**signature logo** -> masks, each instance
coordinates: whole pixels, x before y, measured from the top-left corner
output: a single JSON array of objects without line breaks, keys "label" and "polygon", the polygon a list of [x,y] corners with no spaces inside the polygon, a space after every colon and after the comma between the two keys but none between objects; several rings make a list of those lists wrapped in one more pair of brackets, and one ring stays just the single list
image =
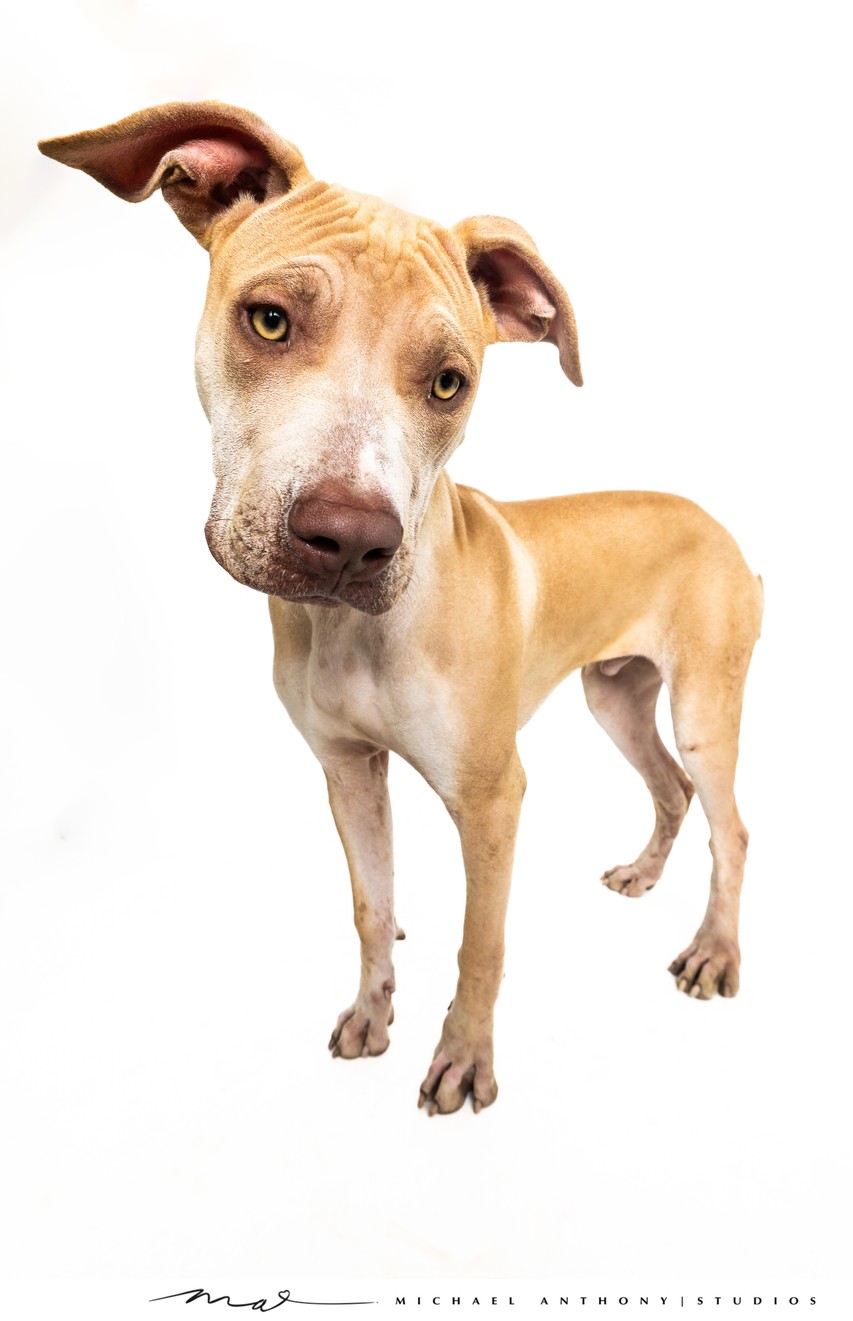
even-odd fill
[{"label": "signature logo", "polygon": [[248,1308],[257,1312],[269,1312],[278,1308],[287,1303],[298,1305],[335,1307],[348,1306],[375,1305],[377,1300],[366,1300],[326,1302],[293,1298],[289,1289],[279,1290],[276,1295],[277,1301],[269,1301],[266,1297],[246,1302],[233,1302],[228,1294],[213,1298],[208,1291],[201,1289],[191,1289],[172,1294],[155,1297],[150,1302],[179,1298],[183,1298],[186,1304],[204,1299],[209,1304],[223,1303],[232,1308]]}]

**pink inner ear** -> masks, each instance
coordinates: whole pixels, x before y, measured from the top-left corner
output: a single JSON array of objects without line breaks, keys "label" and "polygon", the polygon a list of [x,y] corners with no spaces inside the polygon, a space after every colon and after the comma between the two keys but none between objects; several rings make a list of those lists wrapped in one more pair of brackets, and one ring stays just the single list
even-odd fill
[{"label": "pink inner ear", "polygon": [[265,154],[258,148],[251,149],[239,142],[225,139],[197,139],[181,145],[173,154],[173,160],[185,169],[190,178],[196,181],[208,191],[220,185],[231,185],[243,171],[265,169],[269,162]]},{"label": "pink inner ear", "polygon": [[556,315],[556,309],[547,297],[541,284],[526,262],[520,257],[508,250],[499,250],[492,256],[497,256],[498,263],[502,271],[504,286],[509,297],[517,301],[524,310],[537,317],[552,318]]},{"label": "pink inner ear", "polygon": [[203,135],[187,138],[187,130],[181,125],[164,128],[157,125],[141,132],[104,139],[101,134],[81,135],[83,142],[71,141],[70,147],[62,152],[47,152],[70,164],[85,169],[102,183],[126,199],[139,200],[148,195],[159,179],[158,166],[180,166],[185,174],[207,191],[233,184],[241,174],[265,174],[270,166],[270,157],[262,145],[236,131],[196,123],[193,127]]},{"label": "pink inner ear", "polygon": [[501,339],[539,340],[547,333],[548,325],[556,315],[556,309],[547,296],[541,283],[526,261],[508,249],[497,248],[480,255],[471,271],[473,278],[485,281]]}]

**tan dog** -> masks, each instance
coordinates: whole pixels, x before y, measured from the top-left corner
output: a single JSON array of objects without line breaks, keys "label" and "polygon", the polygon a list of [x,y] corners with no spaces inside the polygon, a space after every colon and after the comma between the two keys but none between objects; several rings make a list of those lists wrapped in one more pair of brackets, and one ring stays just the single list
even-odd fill
[{"label": "tan dog", "polygon": [[[39,144],[46,155],[87,172],[124,200],[140,201],[158,189],[210,255],[212,272],[196,350],[198,390],[212,426],[216,486],[206,533],[213,555],[236,579],[268,594],[275,638],[275,682],[280,698],[325,769],[332,809],[349,864],[361,954],[361,987],[332,1032],[332,1054],[349,1058],[383,1053],[393,1015],[395,921],[387,776],[389,749],[410,761],[440,795],[460,832],[468,892],[457,988],[419,1098],[434,1113],[455,1111],[471,1092],[475,1111],[495,1101],[492,1013],[502,973],[504,925],[524,775],[516,750],[515,733],[566,674],[580,667],[590,710],[645,781],[655,803],[656,829],[636,861],[605,873],[606,885],[623,895],[640,896],[657,882],[695,787],[710,825],[713,865],[709,905],[695,938],[670,966],[680,990],[701,1000],[738,991],[738,909],[747,838],[732,794],[744,680],[760,624],[762,591],[729,535],[691,502],[662,494],[606,493],[502,505],[451,481],[443,466],[463,437],[486,346],[498,340],[550,341],[569,380],[582,384],[571,303],[524,231],[511,221],[480,216],[449,230],[371,198],[313,180],[299,152],[252,115],[216,102],[151,108],[108,127]],[[663,681],[670,693],[677,746],[689,777],[666,751],[655,727],[655,705]]]}]

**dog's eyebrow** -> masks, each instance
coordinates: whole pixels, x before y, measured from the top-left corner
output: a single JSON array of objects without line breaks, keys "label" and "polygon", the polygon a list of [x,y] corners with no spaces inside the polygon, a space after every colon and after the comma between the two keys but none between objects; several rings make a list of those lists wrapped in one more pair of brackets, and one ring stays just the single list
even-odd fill
[{"label": "dog's eyebrow", "polygon": [[477,375],[477,364],[469,346],[460,332],[456,323],[444,310],[434,309],[421,316],[413,314],[412,341],[418,344],[417,355],[431,361],[444,358],[459,357],[466,363],[471,375]]},{"label": "dog's eyebrow", "polygon": [[260,267],[234,291],[235,300],[240,301],[252,296],[258,296],[259,292],[267,288],[272,291],[276,286],[283,286],[295,296],[309,299],[324,291],[331,297],[335,295],[334,282],[325,263],[314,258],[300,257],[281,261],[272,266]]}]

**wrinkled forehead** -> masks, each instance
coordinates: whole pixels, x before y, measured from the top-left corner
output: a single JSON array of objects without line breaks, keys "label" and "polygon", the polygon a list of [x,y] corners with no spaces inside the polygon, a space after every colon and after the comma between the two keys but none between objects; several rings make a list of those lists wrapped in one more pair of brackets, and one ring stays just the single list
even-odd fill
[{"label": "wrinkled forehead", "polygon": [[362,305],[373,305],[378,316],[398,316],[417,310],[431,310],[456,322],[462,334],[482,338],[482,306],[466,267],[463,250],[453,234],[439,224],[404,211],[376,198],[317,181],[254,211],[247,206],[245,219],[212,248],[211,291],[215,296],[239,300],[247,290],[280,281],[303,291],[305,297],[328,284],[328,294],[345,303],[357,298]]}]

